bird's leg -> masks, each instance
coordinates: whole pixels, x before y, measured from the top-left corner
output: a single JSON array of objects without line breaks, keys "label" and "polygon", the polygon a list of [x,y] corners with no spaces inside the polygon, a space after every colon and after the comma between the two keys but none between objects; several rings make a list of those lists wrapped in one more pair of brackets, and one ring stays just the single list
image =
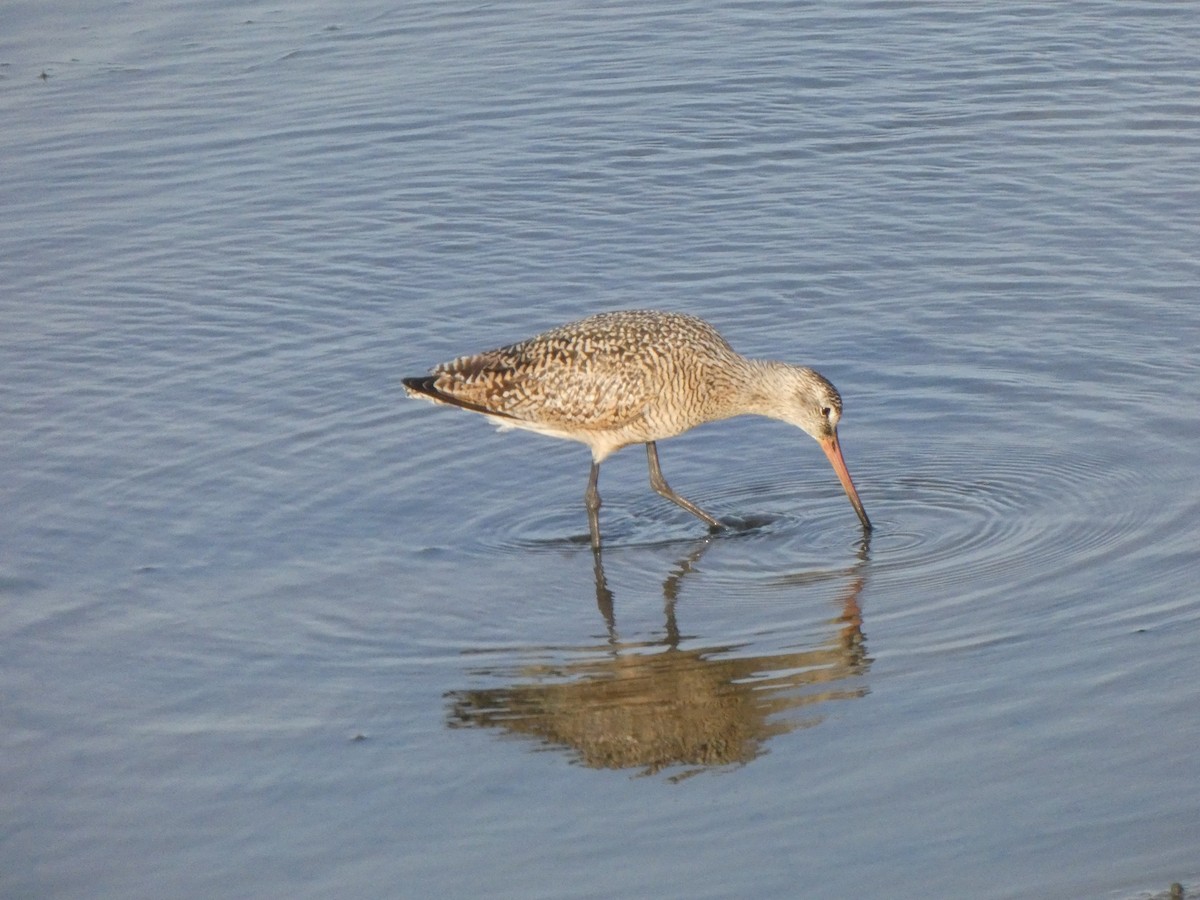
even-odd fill
[{"label": "bird's leg", "polygon": [[585,504],[588,514],[592,549],[599,552],[600,546],[600,537],[598,511],[601,505],[601,500],[598,489],[599,463],[594,461],[592,464],[587,488],[584,496]]},{"label": "bird's leg", "polygon": [[651,441],[646,443],[650,482],[653,489],[660,495],[670,500],[707,523],[710,527],[717,528],[723,527],[719,521],[684,498],[671,489],[662,474],[659,464],[655,442]]}]

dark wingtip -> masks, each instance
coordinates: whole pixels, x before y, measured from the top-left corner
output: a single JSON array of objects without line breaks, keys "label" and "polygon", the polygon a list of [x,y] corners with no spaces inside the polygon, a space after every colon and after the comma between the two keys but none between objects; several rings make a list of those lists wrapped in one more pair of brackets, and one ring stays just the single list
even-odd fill
[{"label": "dark wingtip", "polygon": [[402,378],[402,383],[407,390],[411,393],[417,393],[432,397],[440,397],[434,385],[436,379],[432,376],[423,376],[419,377],[410,377]]},{"label": "dark wingtip", "polygon": [[486,407],[442,391],[436,386],[437,375],[401,378],[402,383],[410,396],[421,396],[429,398],[439,403],[481,413],[495,417],[512,418],[509,414]]}]

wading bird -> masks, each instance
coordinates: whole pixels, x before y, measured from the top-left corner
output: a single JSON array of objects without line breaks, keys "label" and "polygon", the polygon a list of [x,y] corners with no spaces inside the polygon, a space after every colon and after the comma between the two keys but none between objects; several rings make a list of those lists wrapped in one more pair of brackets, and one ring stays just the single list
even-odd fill
[{"label": "wading bird", "polygon": [[835,386],[814,370],[779,362],[748,359],[737,353],[709,323],[691,315],[653,311],[624,311],[598,314],[551,330],[521,342],[436,365],[427,376],[402,379],[408,395],[485,414],[503,429],[518,428],[585,443],[593,455],[585,499],[593,548],[600,547],[598,475],[601,462],[618,449],[636,443],[645,443],[652,489],[717,529],[722,523],[670,488],[660,469],[655,441],[675,436],[701,424],[745,414],[766,416],[797,426],[818,441],[832,465],[865,530],[872,527],[843,460],[837,429],[843,406]]}]

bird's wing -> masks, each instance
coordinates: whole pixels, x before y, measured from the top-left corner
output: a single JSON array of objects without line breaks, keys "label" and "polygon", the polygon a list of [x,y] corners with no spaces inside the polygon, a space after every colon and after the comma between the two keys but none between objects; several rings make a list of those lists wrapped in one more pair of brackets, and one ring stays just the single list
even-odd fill
[{"label": "bird's wing", "polygon": [[571,428],[621,428],[642,416],[652,394],[646,367],[634,365],[603,343],[583,344],[567,336],[558,339],[551,333],[529,341],[457,359],[437,366],[431,372],[435,399],[489,414]]}]

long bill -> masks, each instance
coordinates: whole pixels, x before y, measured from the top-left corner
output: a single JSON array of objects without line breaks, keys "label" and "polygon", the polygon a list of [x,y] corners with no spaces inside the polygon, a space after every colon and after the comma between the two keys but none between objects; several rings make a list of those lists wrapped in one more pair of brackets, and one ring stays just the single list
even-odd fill
[{"label": "long bill", "polygon": [[833,467],[841,483],[865,530],[870,531],[872,527],[847,468],[841,451],[836,432],[818,440]]}]

